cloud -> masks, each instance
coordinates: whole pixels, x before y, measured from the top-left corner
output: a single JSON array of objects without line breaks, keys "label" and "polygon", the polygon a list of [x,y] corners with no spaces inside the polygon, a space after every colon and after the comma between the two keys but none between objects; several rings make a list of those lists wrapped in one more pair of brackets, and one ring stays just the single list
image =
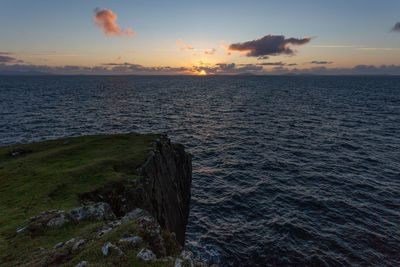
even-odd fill
[{"label": "cloud", "polygon": [[257,65],[266,66],[282,66],[286,65],[286,63],[280,62],[266,62],[262,63],[258,63]]},{"label": "cloud", "polygon": [[393,26],[392,31],[396,32],[400,32],[400,22],[398,22]]},{"label": "cloud", "polygon": [[313,64],[322,65],[332,64],[334,62],[324,61],[312,61],[309,63]]},{"label": "cloud", "polygon": [[205,49],[204,54],[208,55],[212,55],[215,54],[216,50],[215,48],[214,48],[210,50],[206,50]]},{"label": "cloud", "polygon": [[0,55],[11,55],[11,53],[9,52],[0,52]]},{"label": "cloud", "polygon": [[176,45],[179,46],[182,44],[182,40],[180,39],[179,38],[176,42]]},{"label": "cloud", "polygon": [[186,44],[182,45],[180,49],[183,51],[184,50],[193,50],[194,48]]},{"label": "cloud", "polygon": [[99,29],[103,29],[106,36],[108,36],[113,35],[122,37],[123,36],[133,36],[137,34],[130,28],[127,28],[126,31],[125,31],[116,24],[117,17],[118,16],[111,11],[112,10],[107,9],[99,10],[101,9],[96,9],[95,11],[95,15],[94,22],[98,27]]},{"label": "cloud", "polygon": [[126,28],[126,36],[136,36],[136,32],[132,31],[132,29],[130,28]]},{"label": "cloud", "polygon": [[288,74],[295,75],[400,75],[400,65],[384,65],[380,66],[368,65],[360,65],[350,68],[328,68],[324,66],[318,66],[310,68],[305,68],[301,69],[290,67],[295,63],[282,65],[276,65],[272,68],[264,69],[262,63],[255,64],[218,63],[213,65],[200,62],[195,66],[188,67],[154,66],[145,66],[138,64],[126,62],[122,63],[111,62],[92,67],[70,65],[64,66],[58,66],[34,65],[13,63],[0,63],[0,73],[14,73],[18,74],[31,73],[44,73],[65,75],[74,74],[101,75],[126,75],[139,74],[150,75],[155,74],[159,75],[170,74],[190,74],[197,73],[204,69],[208,74],[223,75],[230,75],[244,73],[252,73],[260,75],[284,75]]},{"label": "cloud", "polygon": [[10,56],[2,56],[5,55],[9,55],[10,53],[9,53],[4,52],[0,53],[0,63],[22,63],[23,61]]},{"label": "cloud", "polygon": [[256,59],[260,60],[265,60],[269,59],[269,56],[261,56]]},{"label": "cloud", "polygon": [[376,48],[378,47],[359,47],[361,48],[357,48],[357,50],[366,51],[396,51],[400,50],[400,48],[394,48],[380,47]]},{"label": "cloud", "polygon": [[228,46],[228,51],[247,52],[247,57],[258,57],[267,55],[274,56],[282,54],[292,55],[296,52],[290,48],[289,45],[294,45],[298,46],[306,44],[310,42],[311,38],[309,37],[305,37],[301,39],[293,38],[286,38],[282,35],[272,35],[270,34],[256,40],[249,41],[241,43],[235,43]]}]

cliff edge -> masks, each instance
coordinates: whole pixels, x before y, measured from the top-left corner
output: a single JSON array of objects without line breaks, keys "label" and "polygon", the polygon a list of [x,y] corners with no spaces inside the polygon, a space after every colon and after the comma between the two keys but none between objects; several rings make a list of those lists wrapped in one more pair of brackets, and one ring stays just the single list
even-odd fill
[{"label": "cliff edge", "polygon": [[191,155],[186,153],[182,145],[172,144],[165,135],[119,134],[75,137],[0,148],[0,266],[7,266],[185,266],[208,266],[195,260],[191,252],[183,249],[186,227],[189,214],[190,188],[192,176]]}]

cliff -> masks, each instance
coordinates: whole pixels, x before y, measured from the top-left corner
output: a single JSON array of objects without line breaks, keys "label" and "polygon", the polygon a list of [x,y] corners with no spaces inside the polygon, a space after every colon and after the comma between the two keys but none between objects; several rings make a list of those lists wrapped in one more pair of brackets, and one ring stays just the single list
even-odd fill
[{"label": "cliff", "polygon": [[189,212],[191,173],[191,156],[185,152],[182,145],[171,144],[167,136],[155,135],[123,134],[125,135],[104,135],[69,138],[0,148],[0,266],[28,265],[33,266],[113,266],[180,266],[186,262],[191,266],[208,266],[195,260],[191,252],[182,249]]}]

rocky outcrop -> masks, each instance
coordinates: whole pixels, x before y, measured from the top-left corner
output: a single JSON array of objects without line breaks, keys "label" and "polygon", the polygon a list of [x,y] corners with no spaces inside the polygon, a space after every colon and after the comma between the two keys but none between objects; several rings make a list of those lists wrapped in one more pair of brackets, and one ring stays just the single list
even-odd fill
[{"label": "rocky outcrop", "polygon": [[190,189],[192,177],[192,168],[191,155],[186,153],[182,145],[174,145],[170,143],[169,139],[166,138],[157,142],[151,156],[147,160],[143,166],[139,170],[143,177],[142,181],[145,193],[145,198],[151,203],[149,211],[154,215],[162,227],[167,229],[171,232],[175,233],[177,241],[182,245],[184,244],[185,234],[189,213],[189,206],[191,194]]}]

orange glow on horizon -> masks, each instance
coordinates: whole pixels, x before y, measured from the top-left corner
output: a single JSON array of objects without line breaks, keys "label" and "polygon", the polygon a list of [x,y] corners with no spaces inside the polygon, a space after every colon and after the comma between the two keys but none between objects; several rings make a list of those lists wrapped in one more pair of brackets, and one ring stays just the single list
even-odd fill
[{"label": "orange glow on horizon", "polygon": [[204,70],[202,70],[197,74],[202,76],[207,75],[206,71]]}]

